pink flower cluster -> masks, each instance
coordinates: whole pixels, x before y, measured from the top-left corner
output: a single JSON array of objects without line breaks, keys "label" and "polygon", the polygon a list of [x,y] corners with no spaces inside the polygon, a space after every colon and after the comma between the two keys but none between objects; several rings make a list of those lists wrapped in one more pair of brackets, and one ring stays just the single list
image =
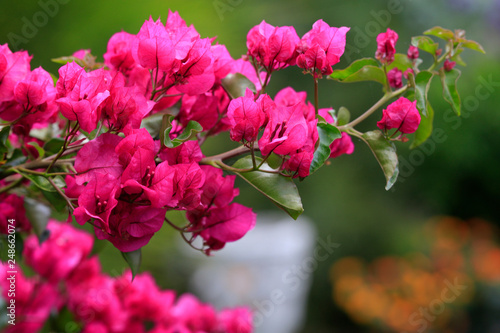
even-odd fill
[{"label": "pink flower cluster", "polygon": [[[264,21],[250,30],[247,37],[248,55],[240,59],[233,59],[224,45],[214,43],[215,38],[202,38],[193,26],[188,26],[177,12],[169,12],[166,23],[147,19],[136,35],[121,31],[112,36],[108,43],[103,66],[86,66],[91,50],[80,50],[73,55],[79,62],[69,62],[61,67],[55,88],[51,76],[41,68],[30,71],[30,58],[25,51],[12,53],[6,45],[0,47],[0,117],[14,128],[11,138],[19,141],[28,157],[37,157],[38,151],[25,143],[32,141],[43,147],[44,142],[30,136],[30,130],[59,122],[59,129],[67,127],[68,142],[96,133],[77,153],[74,164],[75,174],[66,176],[64,194],[74,207],[73,215],[78,224],[92,223],[98,239],[106,239],[123,252],[135,251],[145,245],[166,221],[165,215],[168,210],[184,210],[190,223],[181,230],[203,240],[205,253],[222,248],[225,243],[238,240],[255,226],[256,215],[248,208],[232,201],[239,192],[234,186],[235,176],[225,176],[221,170],[201,162],[204,157],[200,147],[207,137],[229,130],[231,139],[253,148],[258,147],[264,159],[272,153],[281,157],[282,163],[279,171],[293,177],[307,177],[318,141],[316,110],[307,100],[306,94],[286,87],[273,98],[264,93],[272,71],[294,64],[317,77],[329,74],[344,52],[348,27],[334,28],[320,20],[300,39],[293,27],[273,27]],[[141,124],[143,119],[156,113],[173,114],[169,138],[174,141],[193,120],[201,125],[202,131],[195,140],[186,141],[173,148],[168,148],[159,140],[163,134],[153,137]],[[244,96],[232,99],[223,86],[222,79],[233,73],[241,73],[253,83],[257,91],[248,90]],[[352,152],[352,142],[346,133],[342,140],[335,140],[331,157]]]},{"label": "pink flower cluster", "polygon": [[[230,73],[240,72],[249,78],[260,90],[263,77],[249,61],[232,59],[224,45],[212,44],[212,39],[202,39],[193,26],[187,26],[177,13],[169,13],[166,24],[148,19],[136,36],[122,31],[111,38],[104,59],[110,71],[100,69],[89,72],[72,62],[59,69],[60,78],[57,84],[57,103],[66,119],[78,121],[83,131],[93,131],[101,121],[112,132],[123,132],[125,137],[110,133],[103,134],[86,144],[77,154],[75,165],[78,176],[67,178],[67,196],[79,199],[74,214],[80,224],[92,221],[98,238],[107,239],[123,252],[133,251],[145,245],[164,223],[165,212],[170,209],[186,210],[190,225],[188,229],[194,236],[203,238],[207,253],[223,247],[225,243],[239,239],[255,225],[255,216],[250,209],[231,201],[239,193],[234,187],[234,176],[223,176],[222,171],[210,166],[199,166],[203,156],[197,141],[188,141],[173,149],[164,148],[143,129],[139,129],[140,122],[147,114],[165,109],[180,100],[180,111],[174,122],[170,137],[174,138],[191,121],[196,121],[211,135],[230,129],[231,139],[247,144],[258,140],[259,149],[265,156],[273,152],[283,157],[282,169],[301,177],[307,177],[318,138],[314,108],[310,103],[306,103],[306,95],[288,88],[277,94],[274,101],[268,95],[247,91],[245,96],[231,100],[221,85],[221,79]],[[305,68],[325,74],[344,52],[346,28],[331,28],[320,20],[301,41],[292,27],[273,27],[264,22],[250,31],[248,37],[249,55],[269,71],[295,64],[295,59],[311,53],[308,49],[313,48],[318,55],[317,64]]]},{"label": "pink flower cluster", "polygon": [[35,123],[47,124],[54,121],[57,116],[58,109],[55,102],[56,92],[51,75],[46,71],[40,67],[31,71],[30,62],[31,58],[26,51],[11,52],[7,44],[0,45],[0,119],[6,121],[16,124],[15,133],[27,135]]},{"label": "pink flower cluster", "polygon": [[[137,275],[131,283],[131,272],[126,272],[121,276],[114,278],[102,272],[97,257],[89,257],[93,242],[92,236],[69,225],[50,220],[48,227],[51,236],[40,245],[35,235],[29,236],[26,240],[23,254],[27,265],[35,272],[35,276],[25,277],[20,267],[16,267],[16,295],[15,299],[16,313],[16,326],[9,325],[5,332],[30,333],[39,331],[44,325],[53,311],[59,311],[65,307],[72,314],[77,325],[83,333],[137,333],[146,332],[146,322],[151,328],[147,332],[162,333],[182,332],[187,333],[252,333],[251,312],[246,308],[227,309],[217,312],[209,305],[202,303],[192,295],[184,294],[177,299],[173,291],[159,289],[150,274],[144,273]],[[3,297],[9,302],[9,271],[13,270],[6,264],[0,264],[0,287]]]},{"label": "pink flower cluster", "polygon": [[[124,138],[110,133],[105,133],[88,143],[78,152],[74,167],[78,173],[75,177],[67,177],[68,186],[66,193],[69,197],[78,198],[78,205],[73,214],[80,225],[92,220],[98,239],[107,239],[123,252],[134,251],[148,243],[153,234],[161,228],[165,220],[165,214],[168,209],[186,210],[188,214],[196,212],[204,222],[193,222],[193,231],[203,228],[203,232],[198,233],[209,247],[222,248],[225,243],[239,239],[255,225],[255,214],[248,208],[236,203],[230,203],[239,192],[234,187],[234,176],[222,176],[222,170],[209,166],[200,167],[198,163],[203,156],[197,141],[188,141],[173,149],[166,148],[160,151],[159,143],[154,141],[145,129],[136,129]],[[162,160],[157,165],[156,158]]]},{"label": "pink flower cluster", "polygon": [[331,27],[321,19],[313,24],[313,28],[301,38],[299,38],[294,28],[289,26],[279,27],[275,27],[269,24],[264,21],[259,25],[251,29],[247,36],[248,55],[253,58],[256,63],[264,68],[269,73],[275,70],[284,68],[290,65],[295,65],[313,74],[315,78],[332,73],[332,66],[339,62],[341,57],[344,52],[346,43],[346,35],[350,28],[344,27],[339,28]]}]

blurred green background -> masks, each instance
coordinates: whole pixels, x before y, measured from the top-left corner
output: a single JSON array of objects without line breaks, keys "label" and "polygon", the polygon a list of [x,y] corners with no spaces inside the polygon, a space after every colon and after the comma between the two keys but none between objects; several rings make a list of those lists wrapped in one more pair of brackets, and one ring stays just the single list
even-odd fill
[{"label": "blurred green background", "polygon": [[[500,225],[500,178],[498,174],[500,158],[499,140],[500,126],[500,4],[500,0],[352,0],[348,1],[320,0],[310,1],[288,0],[269,1],[261,0],[168,1],[148,0],[140,1],[72,0],[10,1],[3,0],[0,15],[0,44],[9,43],[13,50],[26,49],[33,57],[32,68],[40,66],[55,74],[58,66],[49,59],[71,54],[78,49],[90,49],[102,59],[108,39],[115,33],[122,30],[135,34],[148,16],[165,21],[169,10],[178,11],[187,24],[193,24],[202,37],[217,37],[218,42],[226,45],[234,59],[246,52],[246,33],[263,20],[273,25],[293,25],[301,37],[317,19],[322,19],[332,26],[349,26],[352,30],[348,33],[346,53],[336,68],[342,68],[355,59],[374,55],[376,48],[375,36],[389,27],[399,33],[398,52],[406,53],[411,37],[437,25],[450,29],[466,29],[468,38],[480,42],[486,50],[486,56],[468,49],[462,56],[467,63],[458,86],[464,109],[462,118],[450,117],[451,108],[441,98],[441,86],[437,79],[433,80],[430,100],[436,112],[434,127],[446,131],[446,140],[411,151],[408,144],[399,144],[398,149],[402,162],[402,177],[393,190],[384,191],[384,177],[371,153],[362,142],[356,141],[354,155],[340,157],[298,185],[306,215],[314,221],[320,234],[330,236],[342,246],[314,271],[314,281],[309,301],[307,322],[303,332],[374,332],[374,328],[358,325],[335,305],[332,299],[329,270],[332,263],[343,257],[357,256],[370,260],[383,255],[396,255],[420,248],[427,242],[422,236],[421,225],[435,215],[450,215],[465,219],[479,217]],[[144,270],[151,270],[161,286],[182,291],[186,289],[187,268],[176,251],[177,236],[164,228],[144,250],[145,257]],[[381,87],[374,83],[342,84],[324,79],[320,83],[320,106],[338,108],[345,105],[353,115],[359,115],[381,97]],[[273,95],[288,84],[298,91],[305,90],[311,97],[312,79],[302,75],[298,68],[288,68],[273,75],[269,92]],[[259,211],[276,209],[251,188],[240,182],[241,195],[236,200]],[[104,267],[110,272],[121,271],[124,267],[117,251],[108,246],[103,257]],[[206,154],[220,152],[228,136],[220,136],[207,147]],[[368,119],[359,130],[373,129],[380,114]],[[469,332],[490,332],[486,326]]]}]

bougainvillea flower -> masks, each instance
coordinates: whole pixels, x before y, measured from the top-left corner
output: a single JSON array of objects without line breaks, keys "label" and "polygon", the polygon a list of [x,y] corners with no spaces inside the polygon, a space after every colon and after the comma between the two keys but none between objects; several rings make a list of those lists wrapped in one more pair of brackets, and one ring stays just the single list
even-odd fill
[{"label": "bougainvillea flower", "polygon": [[196,39],[192,44],[189,50],[187,58],[183,59],[182,63],[179,69],[178,74],[186,78],[190,76],[200,75],[204,73],[207,68],[212,64],[212,60],[213,56],[211,50],[211,41],[208,37],[203,39]]},{"label": "bougainvillea flower", "polygon": [[[150,203],[151,207],[160,208],[170,203],[173,193],[173,180],[175,173],[174,169],[168,165],[168,162],[163,162],[155,166],[154,164],[146,166],[145,170],[141,170],[143,176],[139,179],[130,178],[123,181],[123,190],[129,194],[139,194],[142,192]],[[140,169],[144,169],[143,167],[139,167]],[[141,200],[140,196],[137,200]],[[136,157],[137,153],[133,156]],[[134,158],[132,160],[133,163]]]},{"label": "bougainvillea flower", "polygon": [[[351,137],[346,133],[342,131],[342,137],[334,140],[330,146],[330,150],[331,152],[329,158],[335,158],[343,154],[352,154],[355,148]],[[330,113],[330,109],[320,109],[319,114],[329,123],[335,125],[336,123],[336,119],[334,119]]]},{"label": "bougainvillea flower", "polygon": [[[303,178],[309,175],[310,166],[313,159],[316,146],[319,136],[317,129],[317,124],[318,120],[313,118],[313,120],[307,121],[308,131],[308,135],[302,147],[293,152],[290,153],[290,157],[282,164],[282,169],[286,170],[292,173],[292,178],[301,177]],[[298,104],[306,107],[305,102]],[[314,107],[312,107],[313,111],[314,113]]]},{"label": "bougainvillea flower", "polygon": [[130,159],[139,147],[147,150],[154,154],[155,154],[155,145],[154,141],[148,131],[144,127],[133,131],[124,138],[117,144],[115,149],[116,153],[120,155],[120,160],[124,163],[129,163]]},{"label": "bougainvillea flower", "polygon": [[410,45],[408,50],[407,52],[407,56],[408,58],[413,60],[418,58],[419,56],[419,51],[418,47],[411,45]]},{"label": "bougainvillea flower", "polygon": [[119,250],[123,252],[129,252],[134,251],[146,245],[154,234],[160,229],[164,222],[166,209],[143,206],[137,206],[126,203],[120,200],[109,219],[109,224],[110,232],[105,232],[98,228],[94,228],[98,239],[107,239]]},{"label": "bougainvillea flower", "polygon": [[242,141],[251,142],[256,139],[260,128],[263,124],[266,118],[265,114],[259,106],[259,104],[255,102],[253,93],[248,88],[243,96],[232,100],[229,105],[227,115],[230,121],[232,127],[230,133],[231,140],[239,142]]},{"label": "bougainvillea flower", "polygon": [[14,88],[17,83],[25,78],[30,71],[30,64],[31,58],[26,51],[21,51],[12,53],[7,44],[0,45],[0,112],[2,111],[1,106],[2,102],[10,101],[14,99]]},{"label": "bougainvillea flower", "polygon": [[203,154],[197,141],[189,140],[178,146],[174,148],[165,148],[160,152],[159,156],[161,160],[166,161],[171,165],[180,164],[189,164],[195,162],[199,162],[203,158]]},{"label": "bougainvillea flower", "polygon": [[107,47],[107,52],[103,55],[105,64],[112,69],[119,71],[126,74],[133,68],[137,65],[132,54],[132,46],[136,36],[126,32],[122,31],[117,33],[112,36],[108,42]]},{"label": "bougainvillea flower", "polygon": [[306,70],[312,70],[315,77],[331,74],[332,70],[331,66],[339,62],[344,52],[346,44],[346,35],[350,28],[346,27],[342,27],[338,28],[330,26],[322,20],[318,20],[313,25],[312,29],[303,36],[297,47],[297,65]]},{"label": "bougainvillea flower", "polygon": [[[28,232],[33,228],[26,216],[26,212],[24,206],[24,198],[19,196],[15,194],[1,193],[0,196],[0,234],[7,235],[9,230],[9,220],[15,220],[15,228],[17,232],[22,232],[20,231]],[[0,180],[0,186],[5,186],[5,182]]]},{"label": "bougainvillea flower", "polygon": [[148,69],[158,69],[164,71],[171,71],[176,64],[175,61],[176,50],[173,43],[160,19],[155,21],[150,17],[142,26],[136,36],[136,40],[132,46],[132,55],[134,58],[135,62]]},{"label": "bougainvillea flower", "polygon": [[314,156],[314,154],[308,151],[301,151],[301,152],[290,154],[290,158],[283,164],[282,168],[289,171],[293,173],[293,177],[299,177],[303,178],[308,176],[310,172],[310,166]]},{"label": "bougainvillea flower", "polygon": [[412,133],[416,131],[421,121],[421,117],[416,107],[416,101],[411,102],[403,96],[398,99],[386,107],[383,111],[383,117],[377,124],[378,127],[383,130],[387,130],[395,128],[402,133]]},{"label": "bougainvillea flower", "polygon": [[330,158],[335,158],[343,154],[352,154],[354,151],[354,145],[352,141],[352,139],[347,133],[343,132],[342,133],[342,137],[334,140],[330,146],[331,154],[330,153]]},{"label": "bougainvillea flower", "polygon": [[[63,304],[63,298],[57,285],[42,280],[38,278],[29,278],[24,275],[21,267],[15,265],[11,267],[6,263],[0,263],[0,290],[2,290],[2,297],[7,303],[9,299],[15,300],[15,324],[5,329],[6,333],[17,332],[37,332],[41,331],[52,313],[59,310]],[[12,271],[18,272],[15,275],[15,297],[12,297],[11,280],[8,278],[12,276]],[[50,264],[48,267],[54,267]]]},{"label": "bougainvillea flower", "polygon": [[448,59],[446,59],[443,64],[443,66],[444,70],[448,72],[449,71],[450,71],[455,67],[456,63],[455,61],[451,61]]},{"label": "bougainvillea flower", "polygon": [[92,261],[87,260],[78,273],[81,280],[77,282],[75,278],[72,279],[72,283],[68,283],[68,293],[67,308],[75,315],[75,319],[83,324],[82,333],[89,333],[94,332],[98,333],[105,332],[122,332],[128,329],[128,315],[121,303],[119,296],[114,288],[115,280],[111,277],[100,272],[95,272],[91,276],[89,271],[83,273],[83,268],[89,268],[86,264]]},{"label": "bougainvillea flower", "polygon": [[213,205],[219,207],[228,206],[239,193],[238,189],[234,188],[234,183],[237,176],[229,175],[224,177],[222,169],[221,169],[206,165],[200,166],[205,174],[205,182],[202,188],[201,203],[206,207],[210,207]]},{"label": "bougainvillea flower", "polygon": [[403,74],[402,71],[395,67],[387,72],[387,75],[388,81],[391,87],[396,88],[400,88],[403,86],[402,79]]},{"label": "bougainvillea flower", "polygon": [[177,11],[173,12],[169,9],[167,20],[165,26],[166,31],[176,46],[176,58],[180,60],[185,59],[188,55],[189,50],[182,45],[188,45],[192,42],[200,38],[199,34],[196,30],[193,25],[188,26],[185,22],[181,17]]},{"label": "bougainvillea flower", "polygon": [[281,155],[286,155],[301,148],[306,141],[308,136],[308,127],[302,111],[299,104],[292,107],[284,107],[276,106],[276,108],[270,108],[268,116],[269,120],[265,128],[262,137],[258,140],[259,148],[264,156],[272,152]]},{"label": "bougainvillea flower", "polygon": [[389,65],[394,61],[394,54],[396,53],[395,46],[398,39],[398,34],[394,31],[387,27],[387,31],[378,35],[376,39],[377,41],[377,50],[375,54],[375,58],[379,60],[382,63]]},{"label": "bougainvillea flower", "polygon": [[180,123],[185,126],[192,120],[196,121],[202,126],[204,130],[210,130],[215,126],[219,119],[219,97],[210,92],[189,96],[191,95],[183,95],[182,102],[178,118]]},{"label": "bougainvillea flower", "polygon": [[275,27],[263,21],[259,25],[252,28],[247,35],[247,39],[248,55],[254,57],[258,63],[270,71],[284,68],[295,63],[295,49],[300,40],[294,28],[290,26]]},{"label": "bougainvillea flower", "polygon": [[133,280],[131,270],[127,270],[123,275],[116,278],[114,288],[129,318],[136,318],[142,326],[144,321],[159,322],[167,316],[173,306],[175,299],[175,292],[171,290],[160,290],[150,273],[144,272],[137,275]]},{"label": "bougainvillea flower", "polygon": [[290,107],[299,104],[307,121],[311,121],[314,120],[316,115],[314,106],[309,102],[306,101],[307,97],[307,93],[304,91],[296,92],[292,87],[286,87],[277,93],[274,99],[276,105]]},{"label": "bougainvillea flower", "polygon": [[414,74],[414,72],[412,68],[409,68],[403,72],[403,75],[407,80],[409,77],[410,72],[413,76]]},{"label": "bougainvillea flower", "polygon": [[40,67],[30,72],[24,79],[19,81],[15,86],[14,93],[15,100],[22,105],[26,110],[31,108],[30,112],[41,111],[46,111],[50,102],[50,107],[54,108],[53,102],[56,96],[56,90],[54,87],[53,80],[49,73]]},{"label": "bougainvillea flower", "polygon": [[219,80],[227,76],[232,68],[232,64],[234,60],[231,56],[225,45],[220,44],[216,44],[211,46],[211,50],[213,57],[213,64],[212,62],[215,78]]},{"label": "bougainvillea flower", "polygon": [[47,228],[50,232],[49,238],[40,244],[37,235],[31,235],[25,240],[23,254],[27,264],[35,271],[52,282],[57,282],[69,276],[72,272],[89,254],[93,245],[93,237],[86,232],[76,229],[69,225],[50,220]]},{"label": "bougainvillea flower", "polygon": [[192,95],[197,95],[208,91],[213,86],[215,79],[214,69],[212,65],[213,57],[211,50],[211,40],[207,38],[203,39],[198,38],[192,42],[188,51],[188,55],[182,60],[179,68],[175,75],[176,79],[180,84],[175,87],[180,92]]},{"label": "bougainvillea flower", "polygon": [[165,332],[172,332],[170,333],[179,332],[185,333],[192,332],[215,332],[217,328],[217,320],[216,313],[213,307],[207,304],[203,304],[191,294],[185,294],[180,296],[177,301],[171,309],[170,314],[172,316],[174,324]]},{"label": "bougainvillea flower", "polygon": [[211,209],[204,225],[205,229],[200,234],[204,239],[208,240],[212,238],[223,243],[232,242],[240,239],[255,226],[256,220],[256,214],[252,212],[252,209],[237,203],[233,203],[231,204],[220,208],[216,207]]},{"label": "bougainvillea flower", "polygon": [[122,74],[117,71],[109,89],[110,95],[102,105],[101,114],[101,118],[110,130],[118,131],[129,132],[133,129],[139,129],[142,120],[151,110],[155,103],[151,101],[147,101],[144,95],[135,87],[125,87],[125,80]]},{"label": "bougainvillea flower", "polygon": [[144,23],[132,44],[131,53],[136,63],[145,68],[154,72],[153,84],[157,91],[163,89],[167,90],[175,86],[178,92],[195,95],[208,91],[213,85],[215,81],[214,69],[212,65],[213,59],[211,48],[212,39],[201,39],[193,26],[187,27],[177,12],[173,13],[170,11],[165,27],[160,20],[155,21],[151,18]]},{"label": "bougainvillea flower", "polygon": [[79,79],[81,75],[85,73],[85,69],[80,66],[74,62],[70,62],[62,66],[58,71],[59,75],[59,79],[58,79],[56,84],[57,94],[57,98],[65,97],[73,90]]},{"label": "bougainvillea flower", "polygon": [[218,315],[220,330],[227,333],[249,333],[253,332],[252,319],[252,313],[248,308],[244,307],[239,307],[231,309],[224,309],[220,311]]},{"label": "bougainvillea flower", "polygon": [[94,224],[109,232],[109,218],[112,213],[112,211],[118,203],[117,198],[120,193],[121,187],[118,179],[108,174],[95,174],[88,182],[78,198],[79,207],[76,208],[73,213],[77,222],[82,225],[86,223],[90,219],[95,219]]},{"label": "bougainvillea flower", "polygon": [[168,206],[177,208],[192,209],[198,207],[201,199],[201,188],[205,181],[205,174],[201,169],[198,163],[192,163],[190,164],[179,164],[171,166],[175,169],[175,175],[173,179],[173,192],[174,194],[171,202]]},{"label": "bougainvillea flower", "polygon": [[66,96],[56,100],[61,110],[62,115],[69,120],[78,121],[82,129],[88,132],[94,131],[101,116],[101,106],[110,95],[107,85],[112,81],[111,74],[103,69],[99,69],[88,73],[84,72],[80,74],[74,87]]},{"label": "bougainvillea flower", "polygon": [[104,133],[84,145],[77,154],[74,166],[79,175],[75,176],[77,184],[80,185],[93,179],[95,174],[108,174],[118,179],[123,172],[123,167],[120,162],[119,155],[115,151],[115,147],[123,140],[120,136],[108,133]]}]

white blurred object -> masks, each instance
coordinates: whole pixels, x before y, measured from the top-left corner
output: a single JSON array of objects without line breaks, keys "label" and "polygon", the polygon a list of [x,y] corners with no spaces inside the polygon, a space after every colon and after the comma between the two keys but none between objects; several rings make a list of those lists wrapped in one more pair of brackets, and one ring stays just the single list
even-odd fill
[{"label": "white blurred object", "polygon": [[313,224],[304,216],[295,221],[286,215],[259,213],[257,217],[256,227],[241,239],[233,243],[228,243],[222,250],[213,252],[213,256],[201,260],[199,254],[184,244],[182,251],[190,257],[196,256],[196,267],[191,282],[192,291],[203,301],[220,308],[244,305],[251,307],[254,312],[255,333],[293,333],[299,331],[304,323],[307,298],[310,287],[312,274],[318,263],[313,254],[316,234]]}]

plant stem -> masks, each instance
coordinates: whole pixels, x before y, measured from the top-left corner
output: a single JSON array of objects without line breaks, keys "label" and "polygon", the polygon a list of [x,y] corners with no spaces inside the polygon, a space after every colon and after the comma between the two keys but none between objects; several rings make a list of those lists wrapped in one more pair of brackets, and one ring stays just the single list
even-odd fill
[{"label": "plant stem", "polygon": [[75,126],[66,137],[63,145],[58,153],[48,166],[45,172],[48,173],[54,164],[63,154],[67,148],[73,137],[75,135],[79,128],[79,124],[78,122]]},{"label": "plant stem", "polygon": [[219,160],[215,160],[217,161],[214,161],[216,165],[220,167],[225,170],[230,171],[237,173],[241,173],[253,171],[255,170],[254,168],[242,169],[235,168],[226,164],[223,162]]},{"label": "plant stem", "polygon": [[317,78],[313,76],[314,82],[314,95],[315,113],[317,117],[319,110],[319,106],[318,89],[318,80]]},{"label": "plant stem", "polygon": [[69,158],[71,159],[67,159],[59,160],[55,162],[50,160],[51,159],[46,159],[39,161],[33,161],[22,164],[16,167],[17,169],[21,168],[28,169],[35,169],[44,168],[48,166],[52,163],[52,166],[59,166],[69,164],[71,164],[75,162],[75,158]]},{"label": "plant stem", "polygon": [[407,85],[399,89],[391,92],[388,92],[371,107],[365,112],[357,118],[345,125],[337,127],[339,130],[344,131],[357,125],[367,118],[382,106],[388,101],[397,96],[403,93],[408,89],[408,85]]},{"label": "plant stem", "polygon": [[[221,161],[241,155],[250,152],[249,148],[245,146],[241,146],[226,152],[220,154],[207,157],[203,158],[200,162],[200,164],[214,164],[211,162],[217,161]],[[254,142],[254,149],[258,149],[258,144]]]},{"label": "plant stem", "polygon": [[68,206],[71,211],[74,211],[75,207],[74,209],[72,202],[71,204],[71,201],[65,194],[54,182],[49,176],[47,179],[49,182],[60,195],[64,198],[67,203]]}]

